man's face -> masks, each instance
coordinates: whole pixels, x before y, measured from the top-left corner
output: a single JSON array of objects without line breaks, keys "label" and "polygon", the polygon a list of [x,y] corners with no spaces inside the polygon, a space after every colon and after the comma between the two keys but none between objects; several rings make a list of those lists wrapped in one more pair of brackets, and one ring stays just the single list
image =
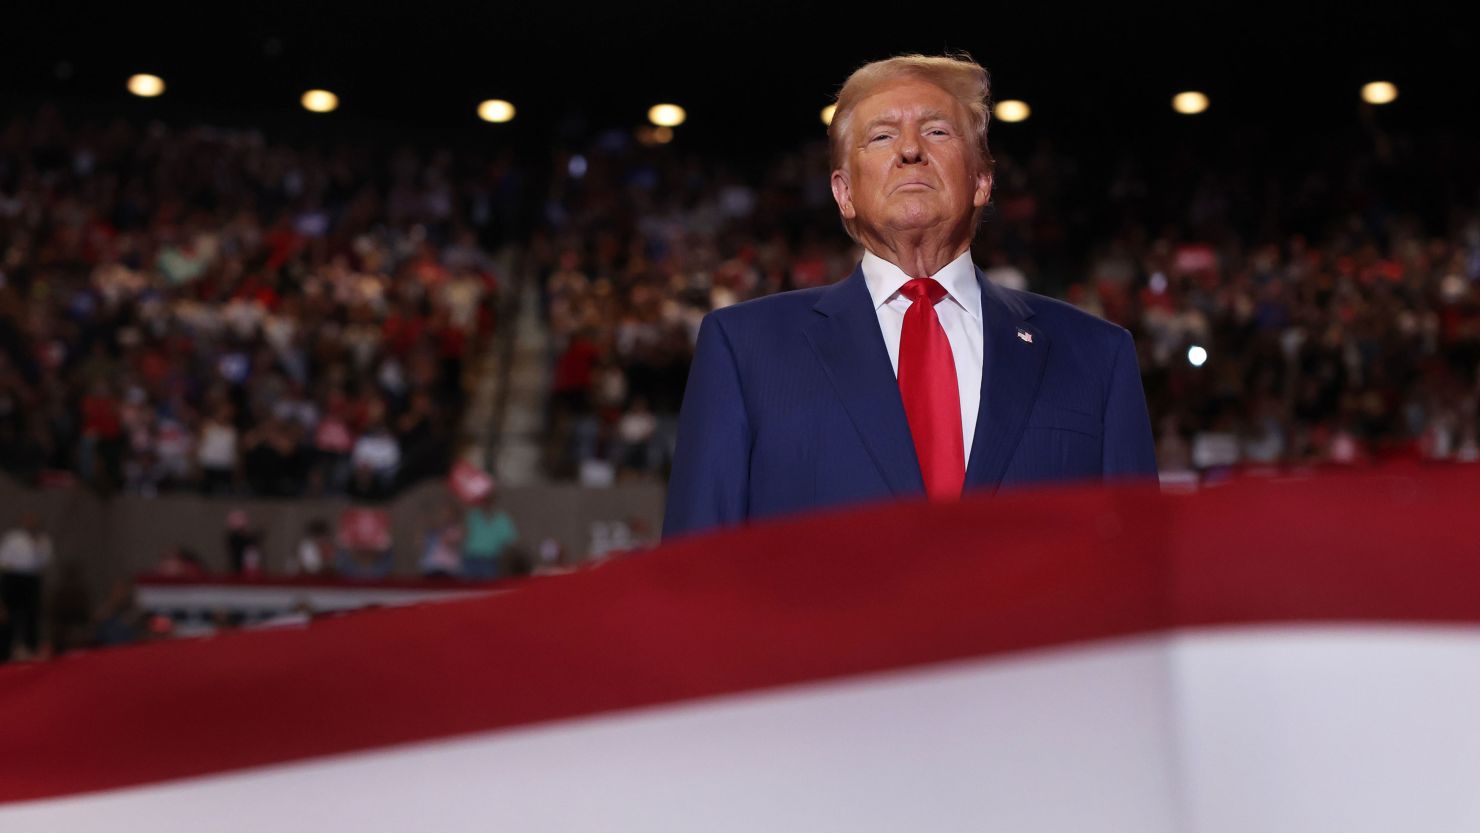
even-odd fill
[{"label": "man's face", "polygon": [[992,176],[980,168],[974,136],[969,135],[969,117],[962,105],[944,90],[926,81],[907,78],[888,84],[858,103],[851,116],[843,167],[832,174],[832,190],[844,218],[852,219],[863,238],[888,237],[890,232],[906,232],[939,227],[964,234],[963,242],[970,241],[973,210],[988,203]]}]

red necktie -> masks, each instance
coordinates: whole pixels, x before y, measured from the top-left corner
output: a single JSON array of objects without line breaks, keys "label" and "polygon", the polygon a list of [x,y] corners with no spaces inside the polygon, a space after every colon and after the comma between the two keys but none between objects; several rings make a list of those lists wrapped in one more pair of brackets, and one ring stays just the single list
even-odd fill
[{"label": "red necktie", "polygon": [[911,279],[899,291],[912,302],[904,316],[899,349],[897,379],[927,494],[931,499],[949,499],[961,496],[964,478],[964,454],[958,383],[952,350],[933,306],[948,294],[935,279]]}]

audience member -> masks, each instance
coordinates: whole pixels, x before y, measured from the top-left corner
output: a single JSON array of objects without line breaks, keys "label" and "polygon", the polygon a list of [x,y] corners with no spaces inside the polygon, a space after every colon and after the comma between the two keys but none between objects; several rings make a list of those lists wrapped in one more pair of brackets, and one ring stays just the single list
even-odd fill
[{"label": "audience member", "polygon": [[291,575],[313,576],[322,574],[330,570],[337,560],[337,547],[329,523],[320,517],[309,522],[293,556],[287,566],[287,573]]},{"label": "audience member", "polygon": [[22,513],[19,525],[0,538],[0,662],[9,661],[13,656],[23,659],[35,658],[40,648],[41,601],[43,576],[51,560],[52,543],[37,512],[27,511]]},{"label": "audience member", "polygon": [[260,574],[264,568],[261,549],[262,531],[251,528],[249,515],[243,510],[237,509],[228,513],[226,521],[227,531],[226,544],[230,574],[251,576]]},{"label": "audience member", "polygon": [[466,579],[485,581],[500,577],[500,562],[506,551],[518,538],[517,530],[509,514],[498,507],[497,491],[493,490],[479,504],[468,509],[464,519],[465,528],[463,550],[463,574]]},{"label": "audience member", "polygon": [[420,566],[423,577],[442,578],[459,576],[463,569],[463,545],[465,533],[456,505],[449,505],[439,510],[424,534],[423,549]]}]

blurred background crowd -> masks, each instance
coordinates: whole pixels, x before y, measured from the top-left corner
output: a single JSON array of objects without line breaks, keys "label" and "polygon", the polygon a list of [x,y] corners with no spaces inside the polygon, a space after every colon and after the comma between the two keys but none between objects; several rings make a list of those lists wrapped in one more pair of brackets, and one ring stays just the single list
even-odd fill
[{"label": "blurred background crowd", "polygon": [[[506,236],[500,220],[521,209],[509,162],[447,151],[276,144],[258,132],[126,123],[70,124],[54,107],[11,119],[0,135],[0,466],[28,483],[72,475],[102,491],[196,489],[212,494],[390,496],[400,485],[447,473],[469,387],[469,364],[497,330],[500,279],[489,250]],[[1480,348],[1480,219],[1475,157],[1446,134],[1393,135],[1371,127],[1302,161],[1288,146],[1279,169],[1250,158],[1259,136],[1119,153],[1095,168],[1045,142],[997,151],[996,192],[974,255],[992,281],[1062,297],[1135,333],[1164,471],[1256,463],[1343,462],[1393,455],[1476,459]],[[668,464],[693,342],[705,312],[763,294],[830,283],[850,273],[860,254],[842,232],[826,185],[826,145],[815,140],[751,168],[615,130],[578,150],[555,152],[531,233],[513,241],[538,289],[540,322],[546,341],[542,471],[555,479],[661,478]]]},{"label": "blurred background crowd", "polygon": [[195,489],[215,494],[388,496],[403,484],[447,471],[465,402],[468,365],[493,331],[499,278],[480,233],[499,209],[501,171],[484,160],[345,147],[302,147],[269,142],[259,131],[128,123],[69,123],[56,108],[10,118],[0,131],[0,466],[28,483],[68,472],[102,492]]}]

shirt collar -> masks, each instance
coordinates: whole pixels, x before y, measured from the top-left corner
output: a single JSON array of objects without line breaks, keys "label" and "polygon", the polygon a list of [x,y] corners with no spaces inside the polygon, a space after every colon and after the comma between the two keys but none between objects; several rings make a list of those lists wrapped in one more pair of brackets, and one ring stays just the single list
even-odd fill
[{"label": "shirt collar", "polygon": [[[976,320],[981,321],[981,295],[969,249],[932,276],[947,292],[949,297]],[[861,265],[867,287],[876,310],[892,299],[911,278],[893,263],[865,250]]]}]

